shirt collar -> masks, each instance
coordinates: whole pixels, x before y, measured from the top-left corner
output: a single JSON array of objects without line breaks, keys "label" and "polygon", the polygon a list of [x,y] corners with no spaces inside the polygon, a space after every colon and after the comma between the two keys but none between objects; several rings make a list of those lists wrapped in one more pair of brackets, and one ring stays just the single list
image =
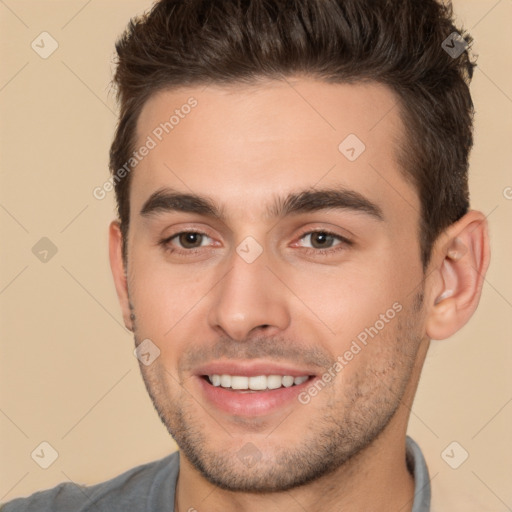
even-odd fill
[{"label": "shirt collar", "polygon": [[406,457],[408,469],[414,477],[415,485],[415,491],[414,500],[412,508],[412,512],[430,512],[431,490],[429,472],[423,455],[421,450],[417,443],[407,435],[406,440]]}]

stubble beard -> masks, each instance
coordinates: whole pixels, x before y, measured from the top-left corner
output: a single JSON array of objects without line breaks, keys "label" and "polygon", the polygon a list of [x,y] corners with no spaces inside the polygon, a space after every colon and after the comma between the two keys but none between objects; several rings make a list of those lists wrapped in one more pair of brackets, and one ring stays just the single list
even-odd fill
[{"label": "stubble beard", "polygon": [[[270,434],[257,436],[249,429],[244,436],[231,434],[229,425],[221,428],[198,404],[201,397],[193,397],[183,381],[162,366],[159,360],[148,367],[140,365],[146,389],[161,420],[178,445],[183,456],[212,484],[223,489],[238,492],[266,493],[285,491],[310,483],[340,468],[368,448],[383,432],[399,408],[411,377],[421,338],[418,332],[418,318],[422,302],[422,292],[393,321],[397,325],[387,326],[372,343],[378,343],[383,347],[367,364],[351,374],[350,380],[344,379],[343,386],[336,387],[336,382],[318,394],[329,393],[324,407],[312,409],[309,405],[299,405],[279,426],[268,426],[275,431]],[[239,454],[239,449],[250,443],[261,457],[253,466],[245,464]],[[303,421],[304,427],[297,441],[287,447],[286,422],[293,422],[294,428]],[[322,399],[320,395],[311,402],[312,406]],[[136,345],[141,341],[135,332]]]}]

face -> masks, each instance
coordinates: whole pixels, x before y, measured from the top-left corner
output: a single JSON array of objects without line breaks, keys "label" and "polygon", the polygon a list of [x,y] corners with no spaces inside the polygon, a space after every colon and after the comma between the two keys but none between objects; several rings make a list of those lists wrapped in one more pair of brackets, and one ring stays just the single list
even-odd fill
[{"label": "face", "polygon": [[254,86],[191,88],[156,94],[145,106],[139,119],[137,148],[150,147],[133,171],[130,198],[131,212],[128,239],[127,288],[137,345],[148,339],[161,353],[150,365],[140,364],[145,383],[160,417],[180,447],[185,459],[212,483],[229,490],[280,491],[311,481],[337,468],[370,445],[398,414],[399,404],[414,383],[415,365],[425,330],[421,302],[423,270],[421,266],[418,232],[420,207],[416,192],[404,179],[397,164],[396,148],[404,133],[392,93],[382,85],[334,85],[300,78],[287,82],[267,82]]}]

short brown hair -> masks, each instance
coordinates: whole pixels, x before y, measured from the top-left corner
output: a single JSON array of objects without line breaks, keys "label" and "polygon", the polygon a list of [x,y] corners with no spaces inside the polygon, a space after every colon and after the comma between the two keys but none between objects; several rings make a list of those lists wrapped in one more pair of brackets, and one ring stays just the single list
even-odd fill
[{"label": "short brown hair", "polygon": [[[300,74],[332,83],[376,82],[388,86],[395,93],[407,136],[399,149],[399,161],[404,175],[416,188],[421,205],[419,233],[422,263],[425,269],[429,261],[433,243],[442,231],[465,214],[469,207],[468,176],[468,156],[473,143],[473,107],[469,87],[475,65],[464,47],[472,43],[469,35],[458,36],[464,50],[457,56],[446,51],[446,41],[450,36],[448,47],[454,47],[453,34],[456,30],[451,4],[441,4],[434,0],[159,0],[149,12],[132,20],[116,44],[118,58],[114,81],[120,106],[120,118],[110,152],[110,169],[113,175],[127,163],[135,148],[136,126],[142,108],[149,98],[160,90],[211,83],[222,84],[253,83],[262,78],[279,78]],[[114,183],[125,258],[130,209],[129,196],[131,172]]]}]

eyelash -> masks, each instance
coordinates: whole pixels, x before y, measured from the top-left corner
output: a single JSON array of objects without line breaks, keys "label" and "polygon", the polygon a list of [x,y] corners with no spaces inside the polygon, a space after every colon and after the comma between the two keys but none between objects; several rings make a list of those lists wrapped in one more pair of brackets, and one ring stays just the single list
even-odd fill
[{"label": "eyelash", "polygon": [[[322,229],[304,231],[298,238],[300,240],[306,236],[311,234],[320,233],[334,238],[341,242],[333,247],[325,249],[303,248],[303,253],[308,256],[328,256],[340,252],[353,245],[352,241],[336,233]],[[159,243],[166,253],[174,254],[175,253],[187,256],[192,256],[204,249],[202,247],[191,249],[176,249],[171,247],[170,244],[171,240],[183,234],[193,233],[204,236],[209,237],[206,233],[190,229],[188,230],[178,232],[160,241]]]}]

